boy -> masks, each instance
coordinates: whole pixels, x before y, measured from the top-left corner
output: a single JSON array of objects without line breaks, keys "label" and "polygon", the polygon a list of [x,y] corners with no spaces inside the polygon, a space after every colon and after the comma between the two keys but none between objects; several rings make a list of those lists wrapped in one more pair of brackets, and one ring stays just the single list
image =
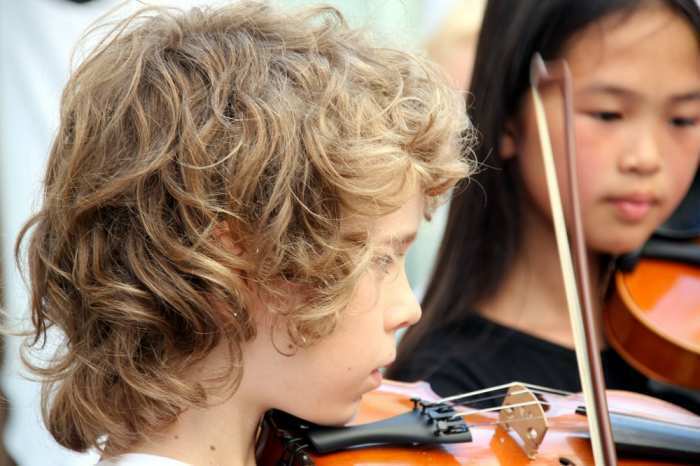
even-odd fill
[{"label": "boy", "polygon": [[32,367],[45,381],[44,411],[49,430],[61,445],[80,452],[92,447],[103,451],[102,465],[254,464],[255,430],[264,412],[275,407],[318,423],[344,423],[352,417],[362,395],[382,382],[379,369],[395,359],[394,332],[417,321],[421,312],[406,282],[403,259],[422,217],[428,215],[438,197],[468,173],[470,165],[459,156],[459,143],[467,124],[461,107],[442,77],[424,62],[403,52],[372,46],[362,34],[349,29],[338,12],[326,7],[286,16],[259,2],[238,2],[230,6],[185,12],[149,7],[120,22],[76,70],[63,93],[60,127],[48,161],[42,210],[21,231],[16,252],[26,242],[35,330],[32,343],[41,343],[49,326],[57,326],[65,335],[65,346],[48,367]]}]

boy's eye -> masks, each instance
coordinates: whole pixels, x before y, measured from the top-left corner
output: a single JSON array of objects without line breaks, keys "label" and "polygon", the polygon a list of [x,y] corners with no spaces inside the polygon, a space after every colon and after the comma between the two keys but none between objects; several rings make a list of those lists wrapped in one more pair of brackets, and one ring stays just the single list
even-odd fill
[{"label": "boy's eye", "polygon": [[374,265],[378,267],[381,272],[385,273],[389,273],[391,267],[395,261],[392,256],[387,254],[382,254],[384,255],[375,256],[372,261]]},{"label": "boy's eye", "polygon": [[698,118],[688,117],[673,117],[675,118],[671,118],[671,123],[673,126],[680,127],[688,127],[697,125],[698,121]]}]

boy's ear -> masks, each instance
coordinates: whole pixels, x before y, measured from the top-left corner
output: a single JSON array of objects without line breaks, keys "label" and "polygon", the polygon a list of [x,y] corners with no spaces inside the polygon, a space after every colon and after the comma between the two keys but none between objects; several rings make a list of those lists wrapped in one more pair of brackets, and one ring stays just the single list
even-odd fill
[{"label": "boy's ear", "polygon": [[515,125],[512,121],[508,121],[505,125],[500,137],[499,146],[499,155],[504,161],[515,157],[517,153],[516,129]]},{"label": "boy's ear", "polygon": [[243,250],[241,246],[235,242],[235,241],[228,224],[224,222],[219,222],[215,227],[213,231],[213,235],[225,248],[233,254],[237,256],[241,256],[243,254]]}]

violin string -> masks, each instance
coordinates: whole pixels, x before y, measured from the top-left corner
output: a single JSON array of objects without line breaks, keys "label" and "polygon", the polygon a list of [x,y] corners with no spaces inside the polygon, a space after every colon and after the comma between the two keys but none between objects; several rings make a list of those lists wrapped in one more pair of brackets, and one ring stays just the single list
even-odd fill
[{"label": "violin string", "polygon": [[[565,407],[572,404],[580,405],[581,403],[559,400],[544,401],[544,400],[531,401],[532,404],[539,404],[543,406],[555,407],[559,406],[561,407]],[[468,407],[482,401],[488,401],[493,399],[497,399],[502,397],[502,395],[495,395],[497,396],[485,397],[481,398],[477,400],[472,401],[468,403],[458,405],[458,407]],[[498,407],[491,407],[495,412],[499,409],[504,409],[510,406],[516,406],[511,404],[512,405],[502,405]],[[527,393],[527,392],[522,391],[513,393],[514,394]],[[478,413],[482,411],[468,411],[472,413]],[[610,410],[611,414],[615,414],[615,412]]]},{"label": "violin string", "polygon": [[499,411],[506,409],[509,409],[527,406],[538,405],[549,405],[549,403],[540,401],[529,401],[525,402],[507,405],[481,409],[480,410],[466,411],[457,412],[451,417],[453,418],[460,417],[464,418],[473,415]]},{"label": "violin string", "polygon": [[[505,398],[508,394],[507,392],[501,394],[486,396],[474,399],[469,401],[465,403],[460,403],[458,406],[468,407],[486,401]],[[535,393],[539,393],[541,392],[536,392],[525,390],[518,391],[509,393],[511,396],[523,394]]]},{"label": "violin string", "polygon": [[[547,401],[541,400],[529,402],[532,404],[538,404],[552,407],[572,405],[583,406],[584,404],[583,400],[551,400]],[[501,394],[478,398],[465,403],[461,403],[457,406],[467,407],[482,402],[505,397],[505,394]],[[641,413],[632,413],[610,409],[609,414],[617,414],[640,419],[652,419]],[[549,390],[543,391],[535,389],[529,391],[523,390],[511,393],[510,395],[516,395],[528,393],[547,395],[548,394],[556,394],[556,390]],[[514,404],[488,408],[492,411],[496,411],[510,407],[519,406]],[[464,411],[465,416],[471,413],[476,414],[486,412],[485,410]],[[681,422],[665,421],[666,422],[686,427],[691,425]],[[568,393],[562,391],[560,393]]]},{"label": "violin string", "polygon": [[[510,408],[516,408],[534,405],[549,406],[554,406],[566,404],[565,402],[552,402],[536,400],[488,408],[477,410],[456,412],[451,418],[452,419],[459,417],[465,418],[474,415],[492,412],[498,412]],[[548,416],[532,416],[524,415],[523,417],[510,419],[504,422],[519,422],[527,420],[546,419]],[[628,417],[632,417],[637,419],[646,420],[650,418],[641,414],[618,412],[611,409],[610,414],[620,414]],[[503,421],[492,421],[483,423],[469,424],[470,427],[479,426],[488,426],[501,424]],[[684,427],[696,427],[682,422],[664,421],[669,424],[673,424]]]},{"label": "violin string", "polygon": [[[499,412],[503,410],[535,405],[546,406],[558,406],[569,404],[565,401],[552,401],[537,400],[533,401],[529,401],[476,410],[456,412],[451,418],[452,419],[460,417],[465,418],[474,415],[492,412]],[[469,427],[491,426],[503,424],[505,422],[509,423],[526,421],[528,420],[547,419],[547,416],[529,416],[527,414],[521,417],[517,417],[503,421],[493,421],[473,424],[469,424]],[[612,411],[611,409],[610,414],[619,414],[640,419],[650,419],[642,414],[636,414]],[[475,403],[480,400],[485,401],[502,396],[496,394],[495,396],[483,397],[476,401],[472,401],[471,404]],[[532,392],[537,393],[551,394],[549,389],[545,389],[545,391],[535,390]],[[527,389],[515,392],[510,395],[528,393]],[[686,427],[690,427],[690,425],[677,422],[671,422],[674,424]],[[461,406],[469,406],[467,404]]]},{"label": "violin string", "polygon": [[[465,403],[461,403],[457,406],[462,406],[466,407],[487,401],[504,398],[506,394],[504,392],[503,394],[491,395],[478,398],[471,400]],[[527,393],[526,391],[519,391],[512,394],[518,394]]]},{"label": "violin string", "polygon": [[[542,419],[546,420],[548,418],[545,416],[535,416],[531,417],[527,417],[511,419],[505,422],[509,424],[517,423],[527,421],[538,420]],[[501,421],[492,421],[488,422],[469,424],[469,428],[487,427],[496,426],[501,426],[505,423]]]},{"label": "violin string", "polygon": [[465,392],[440,399],[434,402],[435,404],[455,401],[501,390],[504,391],[514,386],[522,386],[538,393],[545,394],[551,394],[563,396],[571,395],[571,392],[553,389],[547,387],[531,384],[515,382],[509,383],[492,387],[469,392]]},{"label": "violin string", "polygon": [[532,384],[520,384],[534,392],[545,394],[550,394],[562,396],[570,396],[574,393],[568,391],[556,389],[551,388]]},{"label": "violin string", "polygon": [[501,385],[469,392],[465,392],[447,397],[438,400],[434,402],[436,404],[450,402],[483,394],[490,393],[495,391],[508,389],[514,385],[514,383],[510,383]]},{"label": "violin string", "polygon": [[[468,407],[491,400],[504,398],[508,393],[500,394],[480,397],[466,402],[459,403],[459,406]],[[510,393],[511,396],[530,393],[535,394],[547,395],[551,395],[552,393],[548,391],[532,390],[522,390]],[[545,404],[550,406],[557,405],[565,405],[567,402],[549,401],[550,402],[541,401],[541,404]],[[425,403],[426,407],[433,403]]]},{"label": "violin string", "polygon": [[565,397],[573,395],[571,394],[573,393],[563,391],[543,390],[536,388],[530,388],[530,392],[537,394],[550,395],[555,395],[561,397]]},{"label": "violin string", "polygon": [[299,453],[305,452],[308,450],[309,446],[308,444],[303,444],[302,446],[301,444],[294,450],[293,455],[295,456],[299,455]]}]

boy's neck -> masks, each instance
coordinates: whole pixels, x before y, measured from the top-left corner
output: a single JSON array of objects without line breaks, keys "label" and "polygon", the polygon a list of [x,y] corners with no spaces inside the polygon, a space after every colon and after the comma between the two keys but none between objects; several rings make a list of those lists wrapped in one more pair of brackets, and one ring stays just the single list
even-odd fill
[{"label": "boy's neck", "polygon": [[[259,423],[265,410],[260,406],[242,390],[237,390],[235,394],[225,399],[217,400],[214,395],[209,407],[202,409],[189,409],[180,414],[174,424],[164,431],[153,436],[149,441],[140,443],[130,450],[131,453],[143,453],[169,457],[190,465],[237,466],[255,466],[255,445]],[[221,368],[221,363],[216,359],[223,353],[215,349],[200,366],[192,371],[192,377],[203,380],[214,371]]]},{"label": "boy's neck", "polygon": [[[507,269],[506,276],[498,291],[481,306],[480,311],[486,317],[504,325],[568,348],[573,348],[574,344],[555,236],[550,219],[531,209],[525,209],[524,214],[524,222],[519,252],[514,261]],[[600,256],[591,253],[588,258],[589,266],[589,278],[595,307],[594,312],[598,316],[602,302],[597,298],[600,294],[601,281],[599,278]]]}]

